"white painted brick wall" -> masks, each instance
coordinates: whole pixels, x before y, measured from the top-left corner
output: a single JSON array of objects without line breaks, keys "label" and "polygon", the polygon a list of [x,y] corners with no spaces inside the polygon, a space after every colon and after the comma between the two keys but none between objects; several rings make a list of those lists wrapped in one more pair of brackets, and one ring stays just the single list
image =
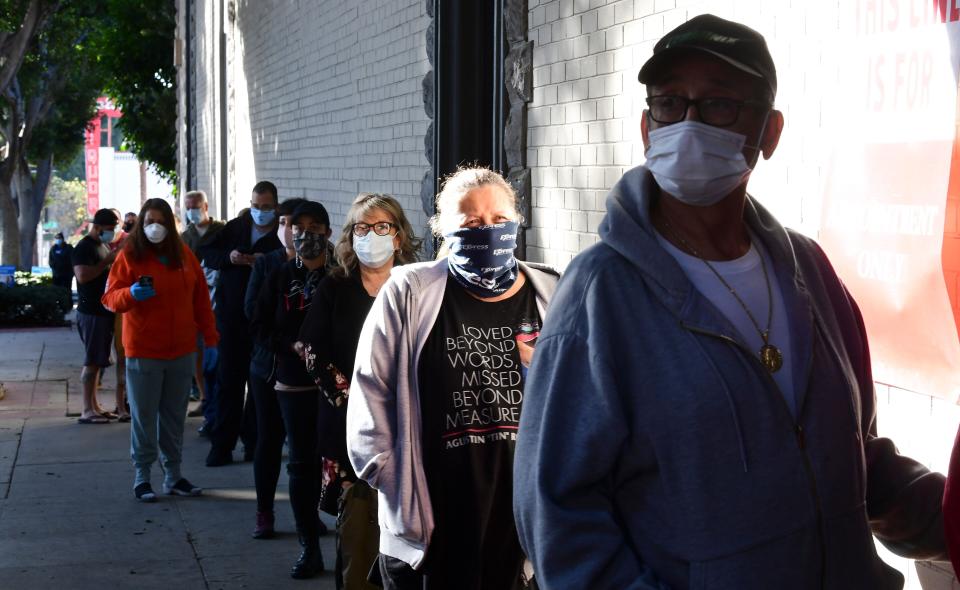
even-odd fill
[{"label": "white painted brick wall", "polygon": [[[229,124],[231,157],[229,186],[231,215],[248,204],[250,189],[257,180],[273,180],[282,198],[305,197],[325,203],[336,232],[357,192],[387,192],[399,198],[414,226],[423,234],[427,223],[419,202],[420,181],[428,166],[422,143],[428,122],[423,106],[421,80],[429,68],[425,47],[425,31],[429,22],[422,0],[326,0],[314,2],[239,2],[236,22],[228,26],[230,103]],[[212,168],[203,162],[214,162],[216,139],[204,126],[198,136],[202,171]],[[214,122],[215,109],[207,107],[200,118]],[[204,99],[213,95],[210,84],[202,87]],[[214,72],[213,64],[206,60],[204,70]]]},{"label": "white painted brick wall", "polygon": [[[218,85],[220,17],[216,10],[218,2],[211,0],[199,0],[195,3],[196,17],[194,32],[196,36],[195,55],[196,112],[194,118],[197,140],[196,152],[194,156],[196,161],[197,186],[184,186],[185,191],[194,190],[203,190],[208,194],[214,212],[217,212],[220,191],[219,160],[219,102]],[[185,163],[181,167],[185,176],[187,169]],[[181,158],[185,158],[186,154],[182,151]]]}]

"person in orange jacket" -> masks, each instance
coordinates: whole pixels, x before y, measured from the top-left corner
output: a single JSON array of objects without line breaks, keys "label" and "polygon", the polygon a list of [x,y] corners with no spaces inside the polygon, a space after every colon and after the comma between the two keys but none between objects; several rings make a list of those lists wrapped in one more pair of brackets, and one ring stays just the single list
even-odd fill
[{"label": "person in orange jacket", "polygon": [[203,491],[182,477],[180,469],[184,426],[194,365],[197,333],[202,334],[205,347],[217,345],[218,335],[203,272],[197,259],[181,240],[172,210],[166,200],[154,198],[145,202],[135,225],[111,270],[102,300],[105,307],[123,315],[123,345],[127,359],[126,372],[128,394],[132,413],[131,454],[135,469],[134,492],[138,501],[153,502],[157,499],[150,482],[150,470],[159,452],[165,476],[162,490],[170,495],[197,496]]}]

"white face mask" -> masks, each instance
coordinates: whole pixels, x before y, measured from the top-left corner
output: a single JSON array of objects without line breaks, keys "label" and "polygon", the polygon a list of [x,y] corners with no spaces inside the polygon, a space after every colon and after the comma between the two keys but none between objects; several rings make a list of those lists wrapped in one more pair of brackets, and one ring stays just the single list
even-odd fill
[{"label": "white face mask", "polygon": [[378,268],[387,262],[394,254],[395,249],[393,241],[395,237],[390,235],[383,236],[379,236],[371,229],[366,236],[361,237],[353,236],[353,249],[359,261],[365,266],[372,268]]},{"label": "white face mask", "polygon": [[290,250],[294,249],[292,238],[287,235],[290,233],[292,233],[288,225],[281,223],[278,227],[276,234],[280,242],[285,250]]},{"label": "white face mask", "polygon": [[144,227],[144,232],[148,240],[152,243],[157,244],[163,241],[167,235],[167,230],[165,226],[159,223],[152,223]]},{"label": "white face mask", "polygon": [[717,203],[748,179],[752,171],[742,153],[746,139],[744,135],[695,121],[682,121],[650,132],[645,164],[662,190],[686,204],[704,207]]}]

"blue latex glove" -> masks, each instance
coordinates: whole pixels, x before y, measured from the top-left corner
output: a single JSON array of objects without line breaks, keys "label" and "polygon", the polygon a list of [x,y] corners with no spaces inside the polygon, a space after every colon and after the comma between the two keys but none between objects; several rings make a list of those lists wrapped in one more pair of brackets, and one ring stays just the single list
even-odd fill
[{"label": "blue latex glove", "polygon": [[138,301],[143,301],[155,296],[156,292],[152,286],[143,286],[138,283],[134,283],[130,288],[131,295]]},{"label": "blue latex glove", "polygon": [[218,360],[218,350],[216,346],[211,347],[205,347],[203,353],[203,361],[202,365],[204,373],[213,371],[217,364]]}]

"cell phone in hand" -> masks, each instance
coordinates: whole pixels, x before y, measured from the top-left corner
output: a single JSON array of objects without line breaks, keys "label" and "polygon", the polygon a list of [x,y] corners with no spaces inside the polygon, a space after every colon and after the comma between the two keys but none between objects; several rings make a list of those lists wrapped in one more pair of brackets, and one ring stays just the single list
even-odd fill
[{"label": "cell phone in hand", "polygon": [[143,275],[139,277],[138,282],[141,287],[153,287],[153,277],[149,275]]}]

